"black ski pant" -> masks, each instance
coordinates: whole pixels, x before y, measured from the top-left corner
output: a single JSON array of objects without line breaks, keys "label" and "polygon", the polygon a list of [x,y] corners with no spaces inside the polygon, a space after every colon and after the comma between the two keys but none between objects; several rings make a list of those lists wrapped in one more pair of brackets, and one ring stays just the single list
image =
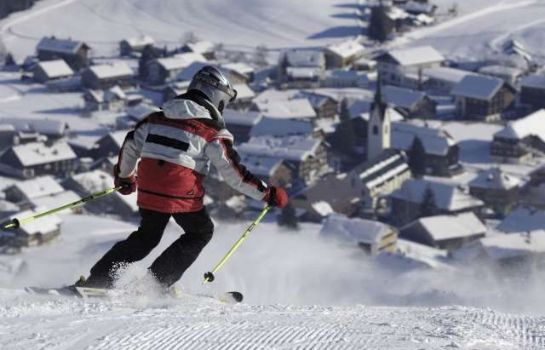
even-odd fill
[{"label": "black ski pant", "polygon": [[91,287],[100,287],[109,288],[113,287],[115,270],[124,265],[138,261],[144,258],[157,246],[161,239],[166,226],[171,216],[186,233],[175,241],[153,262],[149,269],[162,286],[168,287],[178,281],[184,272],[196,259],[202,250],[210,240],[213,234],[214,226],[205,208],[196,212],[168,214],[140,208],[141,221],[137,231],[130,234],[128,238],[115,244],[91,269],[91,274],[84,285]]}]

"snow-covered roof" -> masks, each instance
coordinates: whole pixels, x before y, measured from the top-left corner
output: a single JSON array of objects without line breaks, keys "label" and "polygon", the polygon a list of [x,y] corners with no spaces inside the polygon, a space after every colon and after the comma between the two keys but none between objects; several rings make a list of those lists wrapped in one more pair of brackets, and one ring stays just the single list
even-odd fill
[{"label": "snow-covered roof", "polygon": [[361,56],[364,52],[364,47],[358,41],[354,40],[349,40],[329,45],[326,49],[331,52],[335,54],[344,58],[356,57]]},{"label": "snow-covered roof", "polygon": [[407,172],[409,169],[405,155],[400,151],[393,149],[388,149],[381,153],[380,156],[375,159],[369,160],[353,169],[352,173],[356,175],[367,188],[370,189],[389,180],[398,176],[403,173]]},{"label": "snow-covered roof", "polygon": [[281,165],[283,160],[277,157],[271,157],[260,155],[259,156],[253,155],[246,155],[242,158],[241,162],[251,173],[260,176],[272,176],[274,172]]},{"label": "snow-covered roof", "polygon": [[77,201],[82,198],[74,192],[69,190],[68,191],[63,189],[63,192],[57,193],[51,195],[38,197],[39,198],[34,198],[30,201],[34,207],[39,207],[54,208],[58,206],[62,203],[71,203]]},{"label": "snow-covered roof", "polygon": [[0,118],[0,123],[10,124],[15,131],[20,132],[36,132],[40,134],[46,135],[50,135],[59,136],[64,135],[68,127],[68,122],[60,120],[40,119],[27,118],[22,116],[15,118]]},{"label": "snow-covered roof", "polygon": [[282,101],[267,101],[263,100],[255,102],[255,106],[264,116],[277,119],[304,119],[315,118],[317,115],[311,104],[307,98],[295,98]]},{"label": "snow-covered roof", "polygon": [[512,82],[521,75],[523,74],[523,69],[514,67],[510,67],[503,65],[490,65],[488,66],[484,66],[479,69],[479,73],[492,76],[511,79]]},{"label": "snow-covered roof", "polygon": [[298,136],[273,137],[267,136],[260,136],[258,137],[252,137],[245,143],[239,145],[237,149],[241,155],[246,156],[252,155],[257,156],[261,156],[274,157],[287,160],[298,161],[304,161],[308,156],[313,156],[320,145],[321,145],[322,141],[310,137]]},{"label": "snow-covered roof", "polygon": [[421,218],[416,221],[418,223],[431,235],[434,241],[440,241],[486,234],[487,230],[486,226],[483,224],[473,212],[468,212],[455,215],[441,215]]},{"label": "snow-covered roof", "polygon": [[115,144],[121,148],[121,147],[123,144],[127,135],[127,131],[125,130],[118,130],[120,131],[116,131],[108,133],[104,138],[108,138],[114,141]]},{"label": "snow-covered roof", "polygon": [[185,53],[176,55],[171,57],[161,58],[156,59],[156,62],[166,70],[168,71],[173,70],[182,69],[189,66],[194,62],[207,62],[206,58],[201,54],[190,52],[192,53]]},{"label": "snow-covered roof", "polygon": [[77,183],[86,191],[91,193],[104,190],[113,187],[113,176],[106,172],[102,170],[94,170],[86,172],[73,175],[69,178],[73,181]]},{"label": "snow-covered roof", "polygon": [[157,106],[148,104],[146,103],[141,103],[137,105],[126,109],[126,111],[128,116],[135,120],[139,121],[143,119],[149,115],[151,113],[160,111],[160,110]]},{"label": "snow-covered roof", "polygon": [[234,84],[233,87],[237,92],[237,100],[241,99],[242,100],[246,100],[253,99],[256,95],[254,91],[252,90],[248,84]]},{"label": "snow-covered roof", "polygon": [[502,87],[505,82],[501,79],[493,77],[480,75],[468,75],[453,88],[451,94],[455,96],[464,97],[488,101],[492,99],[495,95]]},{"label": "snow-covered roof", "polygon": [[44,143],[36,142],[13,146],[12,150],[23,166],[32,166],[40,164],[43,164],[65,160],[77,159],[77,156],[66,142],[62,141],[47,147]]},{"label": "snow-covered roof", "polygon": [[[38,220],[34,220],[24,224],[18,229],[29,235],[33,235],[43,233],[51,232],[57,230],[62,223],[62,220],[58,216],[53,214],[43,217]],[[37,214],[44,210],[48,208],[37,208],[34,210],[26,210],[10,216],[11,220],[16,218],[20,219],[32,216]]]},{"label": "snow-covered roof", "polygon": [[403,66],[409,66],[443,62],[445,59],[440,53],[431,46],[421,46],[412,48],[391,50],[386,54],[392,57],[398,63]]},{"label": "snow-covered roof", "polygon": [[408,109],[412,109],[419,102],[427,96],[424,92],[393,86],[387,85],[382,88],[382,93],[384,98],[387,103],[392,104],[396,106]]},{"label": "snow-covered roof", "polygon": [[475,75],[475,73],[459,69],[447,67],[435,67],[433,68],[427,68],[422,70],[422,74],[428,78],[437,80],[451,83],[456,84],[463,80],[466,76],[471,75]]},{"label": "snow-covered roof", "polygon": [[437,7],[436,5],[429,3],[425,3],[414,1],[409,1],[401,6],[406,11],[412,13],[427,13],[429,14],[434,12]]},{"label": "snow-covered roof", "polygon": [[70,67],[66,63],[64,60],[60,59],[61,60],[46,61],[38,63],[38,67],[40,67],[44,72],[49,79],[52,79],[72,76],[74,73]]},{"label": "snow-covered roof", "polygon": [[116,85],[116,86],[110,88],[106,90],[87,90],[85,93],[85,98],[88,98],[95,102],[99,103],[108,102],[118,99],[123,100],[127,97],[124,91],[120,87]]},{"label": "snow-covered roof", "polygon": [[472,187],[489,189],[508,190],[517,187],[521,186],[523,182],[520,178],[513,175],[507,174],[498,167],[485,170],[480,172],[477,177],[470,182],[468,186]]},{"label": "snow-covered roof", "polygon": [[525,77],[521,79],[521,85],[522,87],[526,87],[540,89],[545,89],[545,74],[533,74],[535,75],[530,75]]},{"label": "snow-covered roof", "polygon": [[391,197],[398,199],[415,203],[420,203],[424,200],[425,194],[428,188],[432,191],[435,204],[440,210],[457,211],[464,209],[468,209],[484,205],[482,201],[464,192],[455,186],[421,179],[409,179],[403,183],[402,187],[391,194]]},{"label": "snow-covered roof", "polygon": [[497,229],[504,232],[525,232],[545,229],[545,211],[532,208],[519,207],[507,215],[505,219],[498,225]]},{"label": "snow-covered roof", "polygon": [[85,44],[80,41],[75,41],[68,39],[57,39],[53,37],[45,37],[40,40],[37,46],[37,50],[42,51],[56,52],[60,53],[69,54],[74,54]]},{"label": "snow-covered roof", "polygon": [[545,142],[545,109],[541,109],[521,119],[509,122],[507,126],[495,134],[494,137],[517,140],[521,140],[531,135],[539,138]]},{"label": "snow-covered roof", "polygon": [[206,53],[213,52],[215,47],[215,44],[209,41],[206,41],[203,40],[195,42],[190,42],[184,45],[188,48],[188,49],[195,53],[202,54]]},{"label": "snow-covered roof", "polygon": [[523,257],[535,254],[545,255],[545,230],[537,230],[537,231],[518,233],[502,234],[486,237],[480,240],[480,244],[489,257],[495,260],[509,259],[512,258]]},{"label": "snow-covered roof", "polygon": [[419,137],[426,153],[436,155],[445,156],[451,147],[455,145],[455,142],[449,133],[441,129],[430,128],[424,125],[419,125],[411,123],[401,122],[394,122],[392,125],[392,147],[407,151],[411,150],[415,137]]},{"label": "snow-covered roof", "polygon": [[239,74],[248,76],[249,75],[253,74],[255,71],[254,67],[242,62],[234,62],[232,63],[223,64],[222,63],[221,68],[229,72],[231,71]]},{"label": "snow-covered roof", "polygon": [[112,62],[114,63],[107,64],[97,65],[89,67],[89,70],[99,79],[109,79],[121,77],[129,77],[134,75],[133,70],[124,62]]},{"label": "snow-covered roof", "polygon": [[356,244],[360,243],[373,244],[378,243],[384,235],[389,234],[393,230],[389,225],[376,221],[360,219],[361,218],[347,218],[345,215],[333,214],[326,218],[320,231],[321,236],[336,237],[348,242]]},{"label": "snow-covered roof", "polygon": [[310,67],[287,67],[286,72],[286,74],[290,77],[294,79],[314,79],[321,76],[322,75],[322,71],[318,68]]},{"label": "snow-covered roof", "polygon": [[398,238],[396,243],[397,249],[397,254],[395,255],[400,255],[405,258],[416,261],[432,268],[445,267],[445,263],[442,261],[447,259],[448,253],[447,251],[410,241],[404,239]]},{"label": "snow-covered roof", "polygon": [[322,67],[325,61],[323,52],[318,50],[306,49],[292,49],[285,52],[285,57],[289,67]]},{"label": "snow-covered roof", "polygon": [[126,42],[130,47],[143,47],[147,45],[151,45],[154,44],[154,40],[151,36],[145,35],[141,35],[143,36],[131,38],[123,40],[122,42]]},{"label": "snow-covered roof", "polygon": [[43,176],[36,178],[15,183],[13,187],[17,188],[27,199],[33,199],[38,197],[47,196],[59,193],[64,191],[63,187],[58,184],[52,176]]},{"label": "snow-covered roof", "polygon": [[314,131],[314,126],[310,120],[283,119],[279,119],[268,117],[262,117],[258,123],[251,129],[250,134],[251,137],[268,135],[273,136],[300,135],[311,135]]},{"label": "snow-covered roof", "polygon": [[190,64],[186,67],[182,69],[178,75],[177,74],[176,80],[186,81],[190,81],[193,77],[199,70],[205,66],[209,65],[209,63],[202,61],[195,61]]},{"label": "snow-covered roof", "polygon": [[227,124],[228,125],[236,125],[253,126],[259,123],[263,117],[261,113],[257,112],[248,111],[244,111],[229,109],[225,109],[222,116]]}]

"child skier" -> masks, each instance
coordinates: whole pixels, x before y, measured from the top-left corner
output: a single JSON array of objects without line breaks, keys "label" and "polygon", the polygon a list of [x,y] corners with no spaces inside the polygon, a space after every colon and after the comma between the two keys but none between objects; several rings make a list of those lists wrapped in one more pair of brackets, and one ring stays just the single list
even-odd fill
[{"label": "child skier", "polygon": [[270,205],[282,208],[287,205],[288,198],[284,189],[267,185],[252,174],[240,163],[240,158],[233,146],[233,137],[225,127],[221,114],[228,103],[235,100],[237,93],[220,70],[211,66],[205,66],[195,74],[186,93],[164,104],[161,111],[153,113],[139,123],[127,135],[119,154],[118,162],[114,169],[115,186],[121,186],[120,193],[127,195],[138,190],[137,202],[141,219],[138,229],[126,239],[117,243],[92,267],[88,279],[77,281],[76,286],[103,288],[112,288],[114,281],[113,274],[118,266],[138,261],[147,256],[160,241],[171,215],[185,233],[164,251],[148,269],[163,287],[167,288],[179,280],[184,272],[195,260],[212,237],[214,226],[203,204],[204,190],[202,183],[211,162],[231,187],[256,200],[262,200]]}]

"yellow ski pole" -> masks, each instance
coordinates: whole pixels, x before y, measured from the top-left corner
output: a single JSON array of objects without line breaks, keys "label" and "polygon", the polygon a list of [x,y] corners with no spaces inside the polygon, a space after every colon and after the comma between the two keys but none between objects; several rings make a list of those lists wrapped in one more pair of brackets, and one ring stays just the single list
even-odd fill
[{"label": "yellow ski pole", "polygon": [[227,253],[217,264],[212,270],[204,274],[204,279],[203,284],[214,281],[215,277],[214,275],[217,271],[221,269],[227,261],[234,253],[246,239],[253,229],[258,225],[268,212],[271,208],[270,206],[266,206],[262,211],[258,217],[251,223],[239,239],[238,239]]},{"label": "yellow ski pole", "polygon": [[103,197],[121,189],[121,186],[111,188],[98,192],[92,194],[79,200],[56,208],[21,219],[13,218],[11,222],[2,226],[2,229],[17,229],[22,225],[40,218],[62,211],[62,210],[74,208],[87,202],[93,200]]}]

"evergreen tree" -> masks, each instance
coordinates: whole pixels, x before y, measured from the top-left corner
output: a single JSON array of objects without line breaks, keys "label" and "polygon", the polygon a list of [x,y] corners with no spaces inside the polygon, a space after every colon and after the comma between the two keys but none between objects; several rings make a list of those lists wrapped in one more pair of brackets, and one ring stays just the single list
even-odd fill
[{"label": "evergreen tree", "polygon": [[141,56],[139,60],[138,72],[141,79],[146,79],[148,75],[148,63],[152,60],[161,57],[161,53],[158,51],[161,51],[157,49],[152,45],[150,44],[145,46],[142,52]]},{"label": "evergreen tree", "polygon": [[420,217],[425,217],[432,216],[437,214],[437,207],[436,202],[435,195],[432,189],[428,186],[425,191],[423,195],[422,201],[420,205]]},{"label": "evergreen tree", "polygon": [[368,31],[369,37],[375,40],[382,42],[386,41],[389,35],[393,32],[394,28],[394,24],[392,20],[388,17],[387,12],[389,10],[387,6],[383,5],[381,0],[381,2],[379,5],[372,8],[370,17],[369,22]]},{"label": "evergreen tree", "polygon": [[299,225],[298,220],[296,215],[296,211],[292,204],[288,202],[288,205],[282,209],[280,215],[278,215],[277,220],[277,224],[280,226],[287,227],[288,229],[295,230],[299,229]]},{"label": "evergreen tree", "polygon": [[424,147],[420,138],[416,136],[411,147],[409,151],[409,165],[415,177],[421,177],[425,174],[426,168],[426,153]]},{"label": "evergreen tree", "polygon": [[340,110],[340,122],[337,128],[336,137],[339,150],[348,155],[352,154],[354,152],[354,148],[356,144],[356,136],[349,109],[347,100],[343,99],[341,103]]}]

